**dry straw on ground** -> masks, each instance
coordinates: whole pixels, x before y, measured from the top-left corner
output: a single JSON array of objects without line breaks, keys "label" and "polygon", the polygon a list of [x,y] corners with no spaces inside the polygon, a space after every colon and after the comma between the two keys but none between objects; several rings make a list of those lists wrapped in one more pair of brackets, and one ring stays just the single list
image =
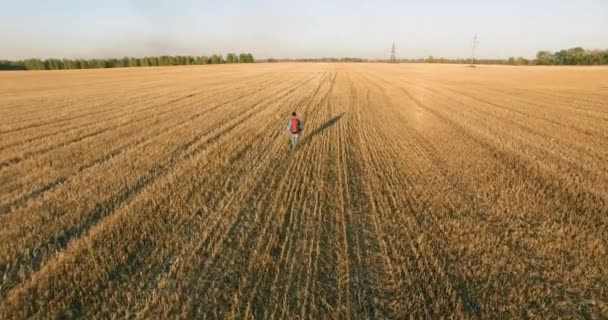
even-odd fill
[{"label": "dry straw on ground", "polygon": [[[608,68],[496,67],[322,63],[316,64],[277,64],[15,73],[0,73],[0,318],[111,317],[165,318],[171,316],[222,318],[435,318],[608,317]],[[287,116],[295,109],[306,125],[298,152],[290,153],[285,128]]]}]

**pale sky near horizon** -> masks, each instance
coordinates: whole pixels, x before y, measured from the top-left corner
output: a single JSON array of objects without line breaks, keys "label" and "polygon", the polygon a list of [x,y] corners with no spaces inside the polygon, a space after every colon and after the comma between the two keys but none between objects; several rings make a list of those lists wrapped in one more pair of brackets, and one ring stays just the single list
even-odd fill
[{"label": "pale sky near horizon", "polygon": [[430,56],[453,58],[470,57],[473,34],[478,33],[480,38],[478,56],[485,58],[506,58],[512,56],[534,57],[538,50],[557,50],[580,46],[589,49],[608,49],[608,0],[580,0],[500,1],[490,0],[450,1],[446,0],[392,1],[387,0],[369,1],[356,0],[324,1],[320,0],[296,1],[263,0],[259,1],[232,0],[206,1],[182,0],[166,1],[156,0],[66,0],[44,1],[26,0],[16,1],[0,0],[0,59],[18,59],[30,57],[104,58],[109,57],[158,55],[200,55],[233,52],[251,52],[257,58],[302,58],[339,57],[384,58],[389,55],[392,42],[396,42],[398,58],[422,58]]}]

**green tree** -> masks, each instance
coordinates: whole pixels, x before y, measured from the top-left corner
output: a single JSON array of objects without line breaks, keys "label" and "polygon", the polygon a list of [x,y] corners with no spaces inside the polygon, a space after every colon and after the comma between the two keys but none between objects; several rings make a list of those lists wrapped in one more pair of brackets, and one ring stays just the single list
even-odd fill
[{"label": "green tree", "polygon": [[537,60],[536,59],[536,64],[541,65],[550,65],[555,63],[555,55],[552,53],[548,51],[539,51],[536,56]]},{"label": "green tree", "polygon": [[0,63],[0,70],[27,70],[23,63],[19,62],[20,61],[15,61],[1,60]]},{"label": "green tree", "polygon": [[[222,55],[215,54],[210,57],[206,56],[170,56],[166,55],[158,57],[154,56],[150,56],[141,58],[130,57],[99,59],[61,59],[51,58],[44,60],[34,58],[16,61],[0,60],[0,70],[46,70],[79,69],[111,68],[132,67],[165,66],[204,64],[239,63],[250,63],[254,62],[253,56],[249,53],[242,53],[238,55],[234,53],[228,53],[226,62]],[[604,59],[600,53],[599,60]]]},{"label": "green tree", "polygon": [[224,63],[224,59],[223,59],[222,55],[213,54],[210,59],[211,60],[211,64],[219,64]]},{"label": "green tree", "polygon": [[158,67],[160,65],[158,57],[146,57],[145,60],[146,60],[148,65],[150,66],[154,66]]},{"label": "green tree", "polygon": [[121,66],[119,67],[131,67],[130,60],[128,57],[123,57],[120,61],[119,65]]},{"label": "green tree", "polygon": [[569,55],[567,51],[565,50],[561,50],[559,51],[554,53],[553,56],[553,63],[556,64],[561,65],[565,65],[569,64]]},{"label": "green tree", "polygon": [[238,57],[233,53],[228,53],[226,57],[226,63],[238,63]]},{"label": "green tree", "polygon": [[159,66],[167,66],[171,65],[172,61],[172,59],[168,56],[162,56],[158,59],[159,63]]},{"label": "green tree", "polygon": [[23,61],[23,66],[28,70],[42,70],[44,69],[44,65],[42,61],[39,59],[28,59]]},{"label": "green tree", "polygon": [[586,60],[586,52],[583,48],[579,47],[575,48],[572,48],[567,50],[568,60],[568,64],[571,65],[578,65],[585,64]]}]

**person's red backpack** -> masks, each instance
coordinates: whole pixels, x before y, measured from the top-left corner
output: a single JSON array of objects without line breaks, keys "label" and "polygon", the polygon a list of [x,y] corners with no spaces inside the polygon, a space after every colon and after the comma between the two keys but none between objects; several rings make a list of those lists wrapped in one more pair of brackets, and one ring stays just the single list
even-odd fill
[{"label": "person's red backpack", "polygon": [[291,133],[296,134],[300,133],[302,129],[302,126],[300,120],[296,117],[292,117],[291,120]]}]

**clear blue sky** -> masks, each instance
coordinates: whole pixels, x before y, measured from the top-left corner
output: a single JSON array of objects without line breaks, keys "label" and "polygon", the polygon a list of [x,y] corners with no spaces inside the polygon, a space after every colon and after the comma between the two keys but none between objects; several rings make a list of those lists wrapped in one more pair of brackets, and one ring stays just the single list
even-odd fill
[{"label": "clear blue sky", "polygon": [[503,58],[511,56],[533,57],[538,50],[555,50],[577,46],[608,49],[608,0],[529,0],[477,1],[420,0],[416,1],[362,0],[325,1],[321,0],[293,1],[265,0],[256,1],[234,0],[200,1],[122,0],[13,0],[0,0],[0,59],[14,59],[28,57],[109,57],[159,55],[195,55],[249,51],[259,58],[334,57],[351,56],[367,58],[382,58],[388,54],[392,41],[397,43],[399,58],[415,58],[433,55],[453,58],[469,57],[472,38],[476,32],[480,36],[479,56],[489,58]]}]

